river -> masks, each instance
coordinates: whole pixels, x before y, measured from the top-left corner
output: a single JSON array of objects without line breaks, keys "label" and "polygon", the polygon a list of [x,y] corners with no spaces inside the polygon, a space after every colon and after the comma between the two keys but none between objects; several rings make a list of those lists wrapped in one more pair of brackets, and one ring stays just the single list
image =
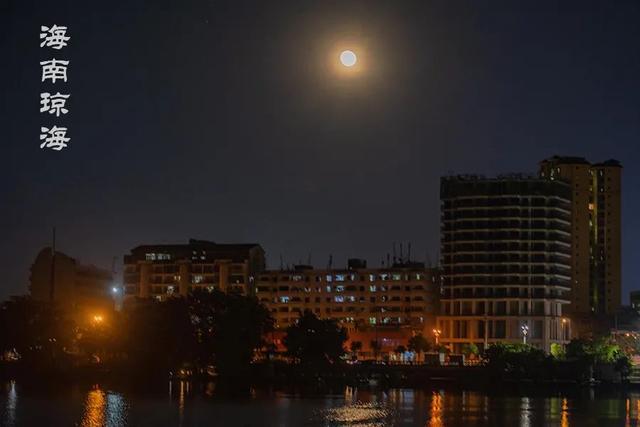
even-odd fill
[{"label": "river", "polygon": [[3,426],[156,426],[240,426],[245,427],[296,426],[342,426],[355,427],[410,426],[577,426],[640,426],[640,393],[617,390],[576,389],[567,391],[508,391],[501,387],[490,390],[471,390],[442,388],[374,390],[346,388],[341,394],[310,397],[277,392],[255,391],[248,397],[231,399],[216,396],[215,386],[211,384],[196,387],[188,382],[173,382],[164,389],[151,392],[113,389],[98,385],[75,385],[41,386],[8,381],[0,384],[0,419]]}]

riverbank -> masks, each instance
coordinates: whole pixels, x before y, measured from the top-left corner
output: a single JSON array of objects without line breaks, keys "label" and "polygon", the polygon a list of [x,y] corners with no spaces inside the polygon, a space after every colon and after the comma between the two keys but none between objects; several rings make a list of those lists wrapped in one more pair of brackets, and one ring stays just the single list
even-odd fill
[{"label": "riverbank", "polygon": [[467,387],[505,385],[522,385],[540,387],[593,387],[623,386],[630,389],[640,389],[640,384],[629,383],[609,365],[594,366],[592,382],[584,378],[582,365],[568,362],[535,376],[521,375],[520,371],[505,372],[490,365],[460,366],[438,366],[415,364],[392,364],[372,363],[340,364],[318,367],[304,366],[275,361],[253,364],[247,372],[235,376],[213,377],[204,373],[190,372],[189,376],[176,373],[163,375],[141,372],[133,372],[121,366],[111,366],[104,364],[87,365],[79,367],[62,366],[35,369],[19,363],[0,363],[0,380],[17,380],[27,382],[72,382],[81,381],[91,383],[111,382],[119,384],[164,384],[169,380],[186,380],[203,383],[214,380],[221,384],[236,385],[240,388],[254,387],[267,388],[287,388],[296,387],[319,390],[350,387],[407,388],[421,387],[426,384],[436,384],[442,386]]}]

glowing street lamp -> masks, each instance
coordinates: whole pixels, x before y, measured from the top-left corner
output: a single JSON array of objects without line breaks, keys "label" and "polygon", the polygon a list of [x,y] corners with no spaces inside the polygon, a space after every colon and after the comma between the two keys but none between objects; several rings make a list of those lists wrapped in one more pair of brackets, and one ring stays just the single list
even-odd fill
[{"label": "glowing street lamp", "polygon": [[97,314],[93,316],[93,322],[96,324],[101,324],[104,320],[103,316],[99,314]]},{"label": "glowing street lamp", "polygon": [[569,321],[567,318],[562,318],[561,321],[562,333],[562,337],[563,341],[565,341],[567,340],[566,327]]},{"label": "glowing street lamp", "polygon": [[521,326],[521,330],[523,335],[523,344],[526,344],[527,342],[527,336],[529,332],[529,329],[528,325],[524,324]]},{"label": "glowing street lamp", "polygon": [[441,334],[441,330],[437,329],[433,329],[433,333],[435,337],[435,345],[438,346],[439,344],[439,337]]}]

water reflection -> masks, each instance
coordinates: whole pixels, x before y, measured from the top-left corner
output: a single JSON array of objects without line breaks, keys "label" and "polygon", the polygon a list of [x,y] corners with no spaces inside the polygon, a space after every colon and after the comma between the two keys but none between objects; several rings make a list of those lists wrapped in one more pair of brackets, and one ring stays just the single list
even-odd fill
[{"label": "water reflection", "polygon": [[323,419],[331,425],[345,425],[363,427],[382,427],[386,425],[385,420],[390,416],[390,411],[376,403],[354,403],[338,407],[329,409],[324,412]]},{"label": "water reflection", "polygon": [[561,427],[569,427],[568,399],[564,398],[562,399],[561,418]]},{"label": "water reflection", "polygon": [[15,416],[17,399],[16,386],[15,381],[10,381],[7,385],[7,391],[6,414],[6,426],[15,426]]},{"label": "water reflection", "polygon": [[424,390],[403,389],[379,390],[347,388],[341,393],[324,396],[304,397],[283,392],[271,393],[264,390],[242,399],[224,398],[213,383],[197,385],[184,381],[175,381],[171,387],[172,397],[168,400],[165,390],[149,391],[142,395],[130,390],[123,394],[110,391],[102,386],[65,388],[65,386],[42,388],[25,387],[12,381],[0,384],[0,426],[38,425],[117,426],[181,426],[221,424],[246,426],[373,427],[391,426],[456,427],[505,425],[579,427],[593,425],[640,426],[640,394],[614,390],[574,390],[556,395],[545,395],[540,390],[524,395],[512,395],[505,391],[493,389],[489,392],[461,390],[452,388]]},{"label": "water reflection", "polygon": [[430,427],[441,427],[444,425],[442,420],[443,408],[444,392],[434,392],[431,399],[430,412],[430,417],[428,425]]},{"label": "water reflection", "polygon": [[126,425],[126,406],[123,396],[117,393],[106,393],[97,386],[87,393],[84,406],[84,411],[80,425],[83,427],[99,427],[104,426],[113,427]]}]

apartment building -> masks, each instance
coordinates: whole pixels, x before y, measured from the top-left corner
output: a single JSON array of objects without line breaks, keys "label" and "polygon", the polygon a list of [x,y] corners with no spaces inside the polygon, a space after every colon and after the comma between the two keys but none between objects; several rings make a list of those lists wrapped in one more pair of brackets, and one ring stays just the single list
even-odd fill
[{"label": "apartment building", "polygon": [[30,269],[30,293],[34,300],[44,302],[53,302],[73,315],[77,321],[81,323],[91,318],[95,313],[109,311],[114,308],[114,302],[112,294],[113,280],[112,273],[108,270],[85,264],[59,251],[54,252],[48,246],[39,252]]},{"label": "apartment building", "polygon": [[572,196],[571,210],[572,220],[572,240],[571,245],[572,267],[572,287],[569,297],[571,303],[566,310],[576,319],[584,323],[586,315],[613,316],[621,305],[621,179],[622,167],[618,161],[612,160],[593,164],[580,157],[563,157],[555,156],[540,162],[540,177],[549,180],[564,180],[571,186]]},{"label": "apartment building", "polygon": [[496,342],[526,342],[548,351],[553,343],[565,344],[570,336],[570,324],[562,312],[568,303],[567,295],[571,288],[571,233],[572,191],[568,183],[514,174],[490,178],[472,175],[442,177],[441,182],[441,256],[443,294],[441,298],[441,312],[437,322],[441,331],[440,342],[459,352],[464,343],[474,343],[482,348]]},{"label": "apartment building", "polygon": [[265,269],[265,252],[259,244],[221,244],[209,241],[190,239],[187,244],[140,245],[132,249],[129,254],[124,256],[124,279],[125,297],[130,300],[135,297],[146,298],[150,297],[162,300],[173,295],[187,296],[190,291],[199,289],[211,291],[215,289],[227,292],[236,292],[249,295],[253,288],[255,275]]},{"label": "apartment building", "polygon": [[433,327],[439,294],[439,274],[436,269],[425,268],[424,264],[412,262],[396,263],[392,267],[368,268],[363,260],[350,260],[347,269],[316,269],[310,266],[297,266],[290,270],[271,270],[260,273],[256,280],[256,296],[271,312],[279,329],[283,329],[294,323],[303,311],[310,310],[321,318],[335,319],[351,332],[358,330],[381,328],[405,328],[421,332],[427,328]]}]

